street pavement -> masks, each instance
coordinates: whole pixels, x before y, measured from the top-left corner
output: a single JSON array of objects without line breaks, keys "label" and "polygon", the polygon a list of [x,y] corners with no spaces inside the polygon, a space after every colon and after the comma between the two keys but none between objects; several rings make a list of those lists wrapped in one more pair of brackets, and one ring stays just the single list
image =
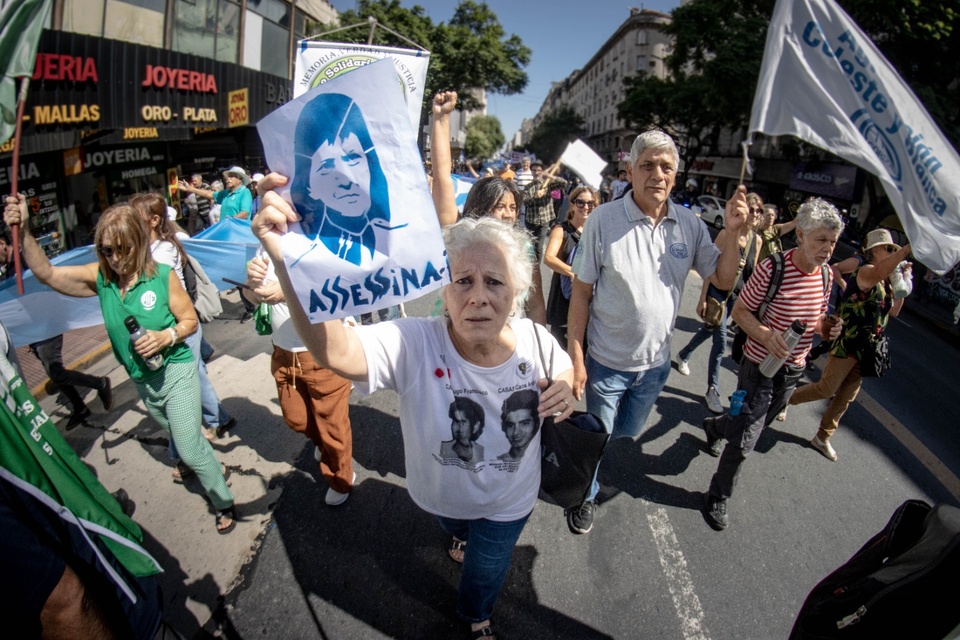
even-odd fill
[{"label": "street pavement", "polygon": [[[784,638],[810,587],[843,562],[883,525],[896,507],[909,497],[958,505],[960,460],[950,407],[960,395],[954,338],[907,314],[891,324],[895,368],[886,378],[867,382],[834,440],[841,460],[831,464],[808,445],[824,403],[791,407],[787,422],[773,424],[746,463],[730,507],[731,526],[719,534],[708,527],[700,511],[717,460],[702,452],[708,342],[695,352],[687,378],[674,370],[642,436],[612,443],[599,476],[603,487],[594,531],[581,537],[569,534],[561,509],[541,501],[522,534],[493,618],[501,638]],[[459,568],[444,553],[448,541],[432,518],[414,506],[407,493],[395,394],[382,392],[368,397],[353,394],[351,410],[357,485],[344,506],[328,508],[310,443],[284,427],[269,370],[270,339],[237,322],[242,309],[235,293],[225,297],[225,315],[203,327],[218,352],[207,366],[224,403],[240,424],[213,446],[227,466],[242,520],[229,536],[216,535],[213,515],[197,482],[173,484],[165,434],[147,415],[125,373],[109,355],[87,370],[96,375],[111,375],[116,391],[115,409],[105,416],[93,399],[94,418],[65,436],[111,492],[123,486],[136,504],[135,518],[145,530],[145,545],[165,569],[162,579],[167,620],[186,637],[269,638],[465,638],[468,632],[454,613]],[[694,273],[688,280],[672,348],[675,354],[698,327],[693,310],[702,283]],[[721,382],[724,399],[736,388],[732,362],[725,359]],[[425,315],[433,309],[433,296],[406,306],[410,315]],[[66,415],[50,396],[41,403],[56,418]]]}]

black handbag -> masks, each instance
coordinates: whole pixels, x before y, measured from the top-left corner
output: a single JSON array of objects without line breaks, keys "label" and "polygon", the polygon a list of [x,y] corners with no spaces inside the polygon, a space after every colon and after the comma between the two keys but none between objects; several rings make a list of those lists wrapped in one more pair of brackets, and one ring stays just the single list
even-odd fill
[{"label": "black handbag", "polygon": [[884,334],[878,338],[871,340],[869,348],[864,352],[863,357],[860,362],[860,373],[861,377],[882,377],[891,366],[891,357],[889,349],[889,341],[886,335]]},{"label": "black handbag", "polygon": [[[551,417],[545,418],[541,430],[541,492],[562,508],[569,509],[579,506],[587,496],[610,436],[597,418],[590,413],[576,411],[568,418],[558,423]],[[538,325],[533,325],[541,360],[549,385],[552,381],[551,373],[544,355]]]}]

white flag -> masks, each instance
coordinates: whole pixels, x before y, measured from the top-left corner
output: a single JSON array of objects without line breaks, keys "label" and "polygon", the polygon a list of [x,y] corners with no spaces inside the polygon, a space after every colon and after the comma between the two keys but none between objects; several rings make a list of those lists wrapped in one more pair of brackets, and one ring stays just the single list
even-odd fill
[{"label": "white flag", "polygon": [[602,172],[608,163],[600,157],[587,145],[582,140],[578,139],[569,143],[560,159],[562,163],[581,177],[585,184],[598,189],[602,181]]},{"label": "white flag", "polygon": [[751,117],[750,133],[757,131],[770,135],[792,135],[831,152],[879,177],[903,224],[917,258],[935,272],[942,273],[960,261],[960,158],[912,91],[857,25],[833,0],[778,0],[768,32],[761,72]]}]

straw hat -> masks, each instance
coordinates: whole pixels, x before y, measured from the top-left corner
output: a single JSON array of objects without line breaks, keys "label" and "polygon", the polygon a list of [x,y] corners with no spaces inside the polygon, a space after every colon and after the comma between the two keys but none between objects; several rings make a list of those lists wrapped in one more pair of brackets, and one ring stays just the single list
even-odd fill
[{"label": "straw hat", "polygon": [[882,229],[875,229],[867,234],[864,251],[870,250],[877,246],[884,245],[889,245],[895,247],[895,250],[899,250],[901,247],[892,241],[892,237],[889,230],[880,228]]}]

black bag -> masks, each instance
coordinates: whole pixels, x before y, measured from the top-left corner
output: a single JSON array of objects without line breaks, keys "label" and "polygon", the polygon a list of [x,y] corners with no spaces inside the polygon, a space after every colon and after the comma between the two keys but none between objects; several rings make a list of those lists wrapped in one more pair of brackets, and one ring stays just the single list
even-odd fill
[{"label": "black bag", "polygon": [[[556,423],[552,417],[545,418],[541,431],[541,491],[562,508],[569,509],[579,506],[583,502],[591,488],[593,479],[610,436],[597,418],[589,413],[576,411],[564,421]],[[551,373],[545,358],[538,327],[535,323],[534,328],[544,372],[551,383]]]},{"label": "black bag", "polygon": [[863,546],[852,558],[822,581],[811,591],[799,613],[790,636],[791,640],[902,638],[916,640],[944,638],[960,624],[960,609],[957,605],[956,579],[960,572],[960,509],[942,504],[932,508],[921,500],[908,500],[896,510],[886,527]]},{"label": "black bag", "polygon": [[861,377],[882,377],[891,366],[891,357],[889,349],[889,341],[885,334],[871,341],[870,348],[865,351],[860,362],[860,371]]}]

